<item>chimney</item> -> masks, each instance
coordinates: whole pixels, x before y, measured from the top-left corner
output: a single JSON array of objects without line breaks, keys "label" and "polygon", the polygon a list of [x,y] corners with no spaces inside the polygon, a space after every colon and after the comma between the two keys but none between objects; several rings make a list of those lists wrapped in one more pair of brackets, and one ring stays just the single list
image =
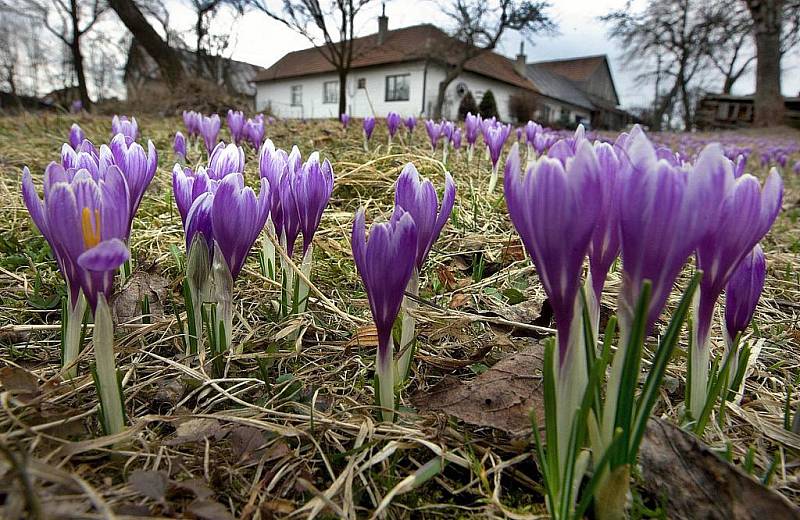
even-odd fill
[{"label": "chimney", "polygon": [[524,41],[520,41],[520,48],[519,52],[516,56],[514,67],[515,71],[522,76],[526,76],[526,56],[524,53]]},{"label": "chimney", "polygon": [[378,30],[377,43],[380,45],[384,43],[388,29],[388,18],[385,14],[385,3],[383,3],[381,16],[378,17]]}]

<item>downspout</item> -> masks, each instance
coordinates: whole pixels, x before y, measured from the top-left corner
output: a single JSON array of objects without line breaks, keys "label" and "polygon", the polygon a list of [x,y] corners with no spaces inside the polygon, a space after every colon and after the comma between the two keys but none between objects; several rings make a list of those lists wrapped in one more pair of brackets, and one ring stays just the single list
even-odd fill
[{"label": "downspout", "polygon": [[421,116],[425,114],[426,98],[426,91],[427,75],[429,60],[426,58],[425,62],[423,74],[423,86],[422,101],[422,105],[420,115]]}]

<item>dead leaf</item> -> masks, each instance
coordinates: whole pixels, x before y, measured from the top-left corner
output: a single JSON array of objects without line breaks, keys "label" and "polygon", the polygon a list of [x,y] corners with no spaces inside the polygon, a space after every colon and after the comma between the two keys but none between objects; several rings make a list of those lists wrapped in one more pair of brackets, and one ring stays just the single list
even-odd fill
[{"label": "dead leaf", "polygon": [[207,418],[197,418],[185,421],[179,424],[176,429],[175,438],[164,441],[165,445],[171,446],[189,442],[194,442],[208,437],[217,436],[222,432],[222,427],[218,420]]},{"label": "dead leaf", "polygon": [[541,368],[543,357],[543,349],[539,344],[504,359],[470,382],[464,383],[454,377],[447,377],[428,392],[415,394],[412,398],[412,402],[418,409],[447,413],[471,424],[494,427],[516,436],[529,434],[531,427],[529,412],[533,409],[543,409],[543,397],[538,389],[541,384]]},{"label": "dead leaf", "polygon": [[272,499],[274,500],[269,500],[262,503],[260,509],[263,518],[273,518],[280,517],[291,514],[295,509],[295,504],[289,500],[281,499]]},{"label": "dead leaf", "polygon": [[201,520],[233,520],[234,518],[225,506],[217,502],[209,500],[196,500],[189,505],[188,510],[191,513]]},{"label": "dead leaf", "polygon": [[263,431],[257,428],[248,426],[240,426],[233,430],[230,436],[230,441],[235,461],[247,462],[260,450],[264,447],[267,441]]},{"label": "dead leaf", "polygon": [[169,287],[169,280],[159,275],[137,269],[131,276],[126,283],[112,298],[112,307],[114,319],[118,323],[130,322],[135,318],[139,317],[143,314],[142,301],[147,297],[152,322],[164,317],[164,303],[166,299]]},{"label": "dead leaf", "polygon": [[356,334],[346,345],[347,350],[353,347],[364,348],[377,348],[378,344],[378,337],[377,330],[374,324],[362,325],[357,329]]},{"label": "dead leaf", "polygon": [[131,473],[128,479],[128,483],[131,488],[139,494],[152,499],[160,503],[165,502],[166,493],[169,482],[168,476],[165,472],[159,471],[151,471],[137,470]]},{"label": "dead leaf", "polygon": [[510,263],[514,261],[518,261],[525,260],[526,257],[524,247],[519,239],[509,240],[501,253],[501,263]]},{"label": "dead leaf", "polygon": [[15,366],[8,366],[0,369],[0,382],[6,391],[13,395],[24,396],[29,398],[37,395],[39,391],[38,378],[26,370]]},{"label": "dead leaf", "polygon": [[454,293],[449,304],[449,308],[453,309],[457,309],[466,305],[471,302],[471,297],[464,293]]},{"label": "dead leaf", "polygon": [[457,288],[458,285],[454,276],[452,272],[449,268],[443,266],[437,267],[437,276],[443,288],[448,291],[451,291]]},{"label": "dead leaf", "polygon": [[750,519],[755,520],[800,518],[800,510],[780,494],[769,489],[719,457],[706,445],[685,431],[661,419],[651,418],[640,451],[640,463],[642,470],[642,486],[658,498],[666,500],[668,517],[678,519]]},{"label": "dead leaf", "polygon": [[174,490],[191,492],[197,499],[202,500],[213,496],[213,491],[200,479],[189,479],[181,482],[174,481],[171,483]]}]

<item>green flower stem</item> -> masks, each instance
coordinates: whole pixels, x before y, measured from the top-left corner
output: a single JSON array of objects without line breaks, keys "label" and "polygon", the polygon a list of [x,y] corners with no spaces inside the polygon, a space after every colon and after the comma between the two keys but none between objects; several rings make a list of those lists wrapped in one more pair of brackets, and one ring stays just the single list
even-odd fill
[{"label": "green flower stem", "polygon": [[266,227],[266,232],[263,237],[262,242],[262,254],[266,271],[263,275],[272,281],[277,281],[276,249],[272,237],[275,237],[275,229],[270,215],[267,220]]},{"label": "green flower stem", "polygon": [[62,317],[62,361],[63,375],[65,379],[71,379],[77,376],[78,372],[78,367],[76,361],[80,352],[83,326],[87,306],[87,302],[82,291],[79,292],[77,300],[74,306],[71,303],[69,286],[63,311],[66,311]]},{"label": "green flower stem", "polygon": [[95,359],[96,386],[100,399],[101,407],[106,433],[110,435],[121,432],[125,427],[124,403],[118,378],[115,361],[113,323],[110,309],[103,295],[100,295],[94,314],[94,326],[93,340]]}]

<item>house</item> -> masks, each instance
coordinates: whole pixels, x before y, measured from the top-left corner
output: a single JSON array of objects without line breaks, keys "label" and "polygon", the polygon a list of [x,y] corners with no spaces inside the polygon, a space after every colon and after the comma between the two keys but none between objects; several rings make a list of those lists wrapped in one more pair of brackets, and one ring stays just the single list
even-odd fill
[{"label": "house", "polygon": [[[250,105],[254,107],[256,90],[255,82],[256,76],[265,70],[261,67],[251,64],[214,55],[199,55],[195,52],[183,49],[176,49],[185,71],[192,76],[203,78],[216,83],[225,88],[229,95],[240,98]],[[141,46],[133,42],[130,47],[123,77],[128,99],[135,99],[150,92],[152,88],[166,87],[161,78],[160,70],[157,64]]]},{"label": "house", "polygon": [[[695,118],[695,123],[699,129],[718,128],[728,128],[732,129],[752,126],[754,117],[753,102],[753,96],[738,96],[726,94],[709,94],[699,100]],[[800,96],[796,97],[784,97],[785,109],[785,123],[791,126],[800,127]]]},{"label": "house", "polygon": [[[392,111],[405,115],[432,116],[440,82],[444,79],[447,65],[453,63],[463,45],[433,25],[423,24],[388,31],[388,18],[383,14],[378,20],[378,32],[353,40],[353,62],[346,82],[347,112],[356,118],[371,115],[383,116]],[[493,92],[501,120],[514,121],[510,103],[514,96],[532,96],[540,108],[534,116],[543,123],[604,123],[622,125],[625,113],[617,108],[619,101],[605,56],[588,63],[575,80],[549,70],[548,62],[528,64],[522,51],[513,60],[494,52],[484,52],[466,62],[463,73],[447,86],[442,114],[445,118],[455,118],[462,97],[470,91],[478,103],[487,89]],[[256,77],[256,109],[270,112],[279,117],[308,118],[329,118],[338,116],[339,80],[334,68],[323,54],[327,49],[314,47],[288,53]],[[616,119],[605,113],[619,114]]]}]

